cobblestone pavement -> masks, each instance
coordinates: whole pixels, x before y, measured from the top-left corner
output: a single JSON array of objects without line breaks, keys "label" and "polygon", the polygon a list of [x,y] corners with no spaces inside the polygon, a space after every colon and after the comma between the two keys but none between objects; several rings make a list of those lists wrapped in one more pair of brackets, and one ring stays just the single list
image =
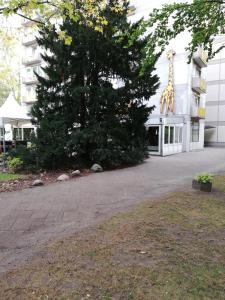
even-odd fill
[{"label": "cobblestone pavement", "polygon": [[168,192],[188,187],[190,187],[191,182],[191,178],[200,172],[225,172],[225,148],[206,148],[204,151],[180,154],[163,158],[161,157],[153,157],[149,159],[143,164],[130,168],[96,174],[81,178],[77,180],[52,184],[47,186],[23,190],[18,192],[4,193],[0,193],[0,273],[28,259],[33,255],[40,254],[43,243],[74,232],[98,222],[118,212],[127,210],[135,204],[146,199],[150,199],[154,200]]}]

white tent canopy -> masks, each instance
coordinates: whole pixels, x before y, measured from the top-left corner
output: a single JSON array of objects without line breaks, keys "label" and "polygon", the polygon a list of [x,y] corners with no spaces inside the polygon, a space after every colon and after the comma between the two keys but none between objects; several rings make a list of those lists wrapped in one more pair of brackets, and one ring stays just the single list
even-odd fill
[{"label": "white tent canopy", "polygon": [[[31,118],[28,116],[24,108],[17,102],[13,96],[12,92],[8,97],[4,104],[0,107],[0,127],[5,129],[5,125],[8,124],[14,125],[16,126],[20,126],[29,122]],[[6,150],[5,137],[5,132],[2,137],[3,147],[3,151],[5,154]]]},{"label": "white tent canopy", "polygon": [[10,124],[19,126],[25,123],[29,123],[30,119],[30,118],[27,114],[26,110],[17,102],[13,96],[13,94],[11,93],[5,102],[0,108],[0,126],[4,128],[4,124]]}]

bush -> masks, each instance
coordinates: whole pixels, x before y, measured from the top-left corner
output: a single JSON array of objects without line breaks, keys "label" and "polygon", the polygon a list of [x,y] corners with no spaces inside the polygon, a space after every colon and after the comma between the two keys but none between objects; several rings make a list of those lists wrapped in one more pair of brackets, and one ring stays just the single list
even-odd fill
[{"label": "bush", "polygon": [[29,171],[33,172],[37,170],[38,164],[37,152],[35,147],[32,147],[34,146],[28,148],[27,146],[22,145],[18,145],[18,146],[10,151],[9,154],[10,157],[20,158],[21,161],[23,161],[23,168],[24,170],[29,172]]},{"label": "bush", "polygon": [[82,167],[87,167],[95,163],[100,164],[105,169],[109,169],[132,165],[141,162],[148,157],[147,138],[145,140],[145,130],[144,126],[139,126],[138,133],[130,133],[122,124],[107,131],[103,128],[88,128],[71,134],[70,140],[67,144],[68,153],[71,153],[71,160],[78,164],[80,163]]},{"label": "bush", "polygon": [[9,157],[7,161],[7,167],[10,173],[15,173],[21,171],[23,165],[23,161],[20,158],[16,157],[13,158]]},{"label": "bush", "polygon": [[212,183],[213,179],[213,178],[210,174],[206,173],[204,173],[199,175],[198,175],[196,179],[198,183]]}]

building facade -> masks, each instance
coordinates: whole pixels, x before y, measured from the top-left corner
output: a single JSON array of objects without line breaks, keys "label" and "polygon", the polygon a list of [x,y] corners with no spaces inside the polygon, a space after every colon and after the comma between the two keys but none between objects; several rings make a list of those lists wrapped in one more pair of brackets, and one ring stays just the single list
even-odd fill
[{"label": "building facade", "polygon": [[41,68],[43,62],[41,56],[41,50],[37,43],[36,37],[38,36],[38,32],[32,22],[28,20],[24,20],[22,24],[23,30],[22,46],[23,48],[22,66],[21,87],[21,100],[22,104],[26,106],[27,110],[29,111],[33,104],[36,100],[36,91],[35,93],[37,83],[37,79],[35,73],[40,74],[43,72]]},{"label": "building facade", "polygon": [[[207,64],[207,57],[205,52],[200,49],[194,56],[190,64],[188,61],[188,54],[185,49],[190,39],[190,34],[185,32],[172,41],[166,50],[159,59],[156,66],[156,72],[160,80],[160,86],[155,96],[149,99],[149,105],[154,105],[155,109],[151,115],[147,124],[149,135],[149,149],[151,154],[164,156],[183,152],[187,152],[197,150],[202,150],[204,147],[205,121],[206,89],[205,71]],[[143,17],[147,17],[151,10],[155,7],[160,6],[164,3],[169,3],[172,1],[158,1],[157,4],[152,4],[147,1],[141,2],[135,1],[131,1],[133,14],[130,20],[135,21]],[[172,49],[173,55],[172,60],[167,58]]]},{"label": "building facade", "polygon": [[[206,69],[205,75],[207,83],[207,90],[206,113],[206,121],[205,140],[205,144],[211,146],[225,146],[225,49],[222,49],[209,63]],[[215,42],[215,46],[217,49],[225,44],[225,37],[223,36],[217,38]]]},{"label": "building facade", "polygon": [[205,114],[206,90],[206,83],[204,79],[202,70],[207,66],[206,62],[207,58],[204,52],[200,49],[195,55],[192,62],[188,64],[188,58],[186,53],[182,51],[177,51],[173,50],[173,59],[169,61],[168,55],[171,51],[164,53],[159,60],[157,64],[157,74],[159,75],[161,84],[155,96],[152,97],[149,102],[150,105],[155,105],[155,108],[147,123],[149,135],[149,147],[150,153],[163,156],[169,155],[182,152],[187,152],[195,150],[200,150],[204,148]]}]

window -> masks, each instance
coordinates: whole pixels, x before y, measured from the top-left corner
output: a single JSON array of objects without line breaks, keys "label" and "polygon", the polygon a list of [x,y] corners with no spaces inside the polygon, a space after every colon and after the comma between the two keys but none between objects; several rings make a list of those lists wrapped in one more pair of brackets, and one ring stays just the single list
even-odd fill
[{"label": "window", "polygon": [[180,127],[177,127],[176,125],[175,130],[175,143],[179,143],[179,135]]},{"label": "window", "polygon": [[16,140],[22,140],[22,128],[14,128],[13,131],[13,139]]},{"label": "window", "polygon": [[170,126],[170,144],[173,144],[174,142],[174,127],[172,126]]},{"label": "window", "polygon": [[200,105],[200,95],[196,93],[194,93],[195,104],[198,108]]},{"label": "window", "polygon": [[183,141],[183,127],[181,126],[165,126],[164,135],[164,144],[175,144],[182,143]]},{"label": "window", "polygon": [[192,142],[199,142],[199,122],[195,121],[191,123],[191,133],[192,137],[191,138]]},{"label": "window", "polygon": [[197,65],[196,68],[196,72],[199,77],[201,77],[201,67],[200,69]]},{"label": "window", "polygon": [[165,126],[164,139],[164,144],[168,144],[169,142],[169,126]]},{"label": "window", "polygon": [[30,94],[31,91],[31,87],[29,85],[27,88],[26,86],[27,94]]},{"label": "window", "polygon": [[175,143],[182,143],[183,141],[183,127],[179,126],[175,126]]},{"label": "window", "polygon": [[31,73],[31,68],[26,68],[26,72],[29,76]]},{"label": "window", "polygon": [[4,133],[4,129],[2,128],[0,128],[0,138],[3,138]]},{"label": "window", "polygon": [[31,138],[31,136],[34,131],[34,129],[32,128],[24,128],[23,131],[24,135],[24,139],[25,141],[29,141]]}]

